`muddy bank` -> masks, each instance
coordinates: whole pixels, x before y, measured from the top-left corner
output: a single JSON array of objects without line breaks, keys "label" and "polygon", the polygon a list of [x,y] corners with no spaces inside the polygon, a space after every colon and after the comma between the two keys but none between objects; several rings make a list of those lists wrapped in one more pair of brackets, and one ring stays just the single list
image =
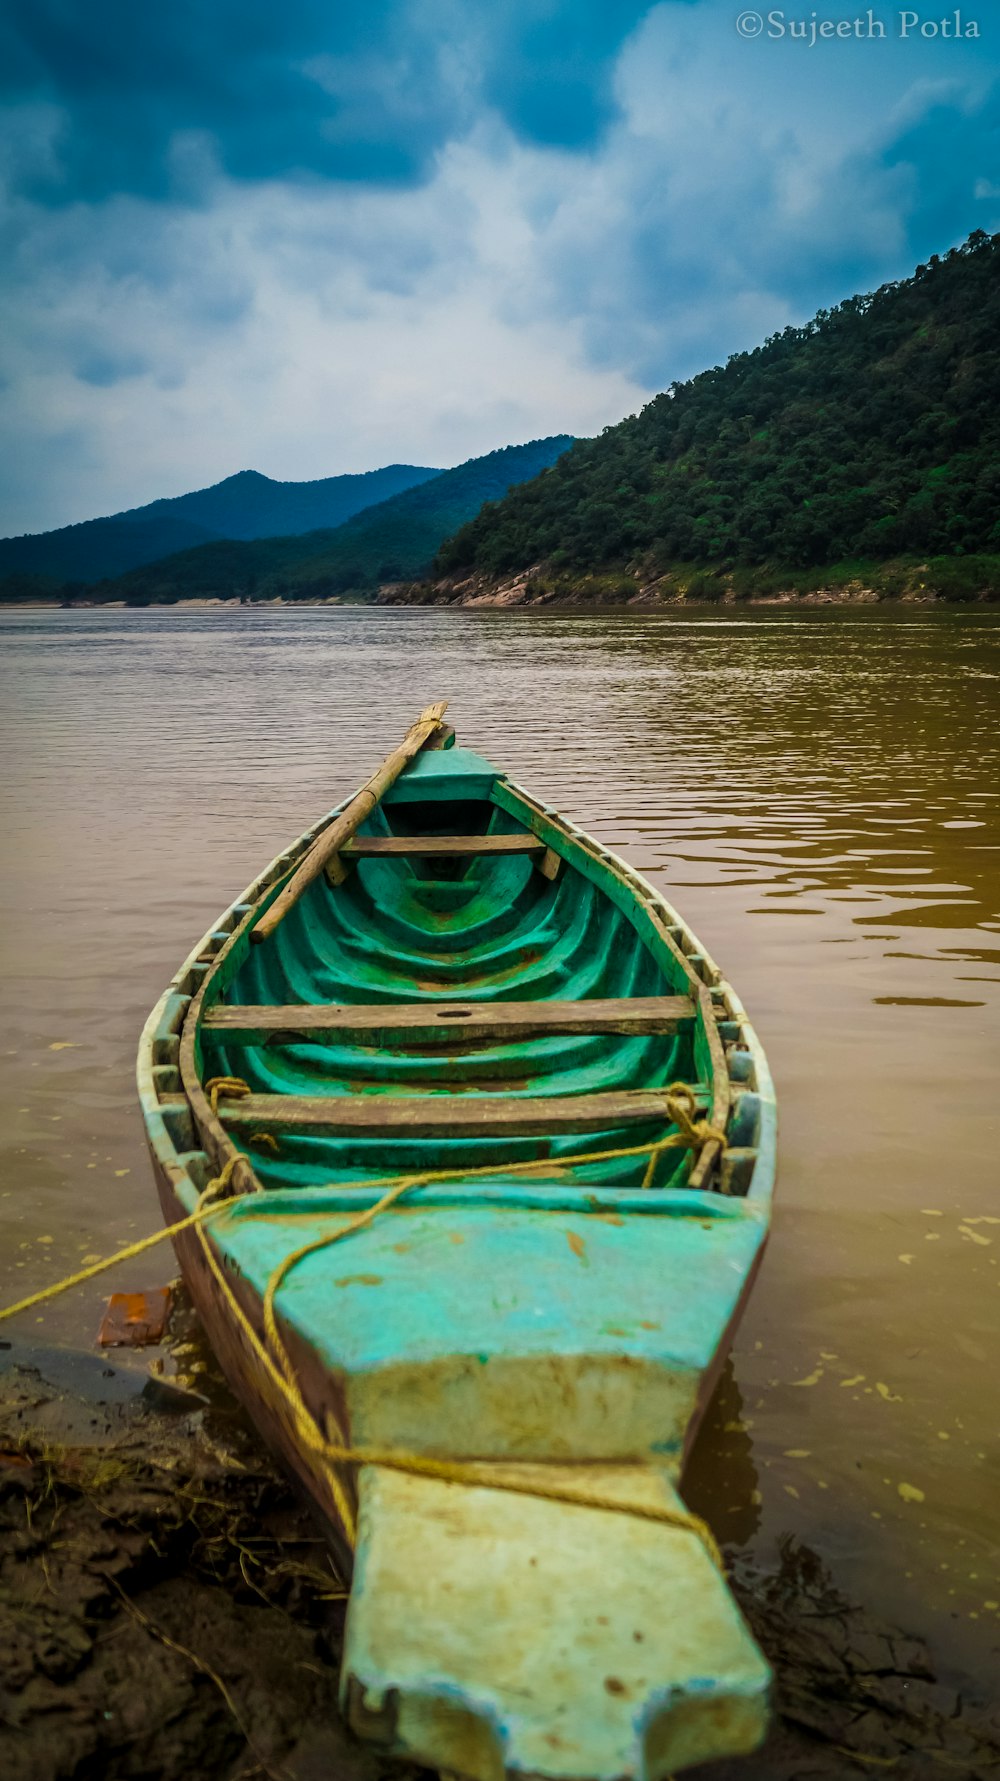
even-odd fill
[{"label": "muddy bank", "polygon": [[0,1631],[6,1659],[0,1671],[0,1771],[8,1781],[133,1777],[170,1781],[274,1775],[293,1781],[374,1781],[391,1770],[349,1744],[336,1713],[336,1680],[345,1591],[311,1522],[244,1430],[235,1412],[206,1411],[201,1399],[163,1386],[138,1394],[115,1368],[104,1383],[91,1374],[68,1389],[54,1385],[37,1365],[24,1364],[5,1371],[0,1416]]},{"label": "muddy bank", "polygon": [[[418,1781],[424,1772],[359,1747],[339,1721],[336,1694],[346,1591],[312,1522],[246,1428],[218,1380],[199,1378],[208,1399],[87,1356],[7,1351],[0,1380],[0,1624],[5,1660],[0,1676],[0,1770],[9,1781],[232,1780],[269,1776],[291,1781]],[[1000,1775],[1000,1718],[937,1683],[926,1648],[900,1630],[876,1623],[843,1597],[809,1551],[789,1543],[778,1570],[764,1574],[736,1558],[731,1576],[744,1611],[778,1673],[778,1707],[774,1735],[760,1756],[699,1771],[715,1781],[808,1781],[889,1768],[904,1781],[951,1770],[974,1779]]]}]

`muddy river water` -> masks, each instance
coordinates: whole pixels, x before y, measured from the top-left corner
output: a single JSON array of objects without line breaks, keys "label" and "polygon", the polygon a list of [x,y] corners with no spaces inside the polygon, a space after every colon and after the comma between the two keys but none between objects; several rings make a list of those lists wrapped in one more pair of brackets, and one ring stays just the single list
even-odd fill
[{"label": "muddy river water", "polygon": [[[743,997],[771,1058],[781,1115],[779,1199],[771,1247],[689,1475],[689,1497],[726,1539],[765,1560],[789,1534],[811,1546],[847,1593],[929,1641],[941,1669],[989,1688],[1000,1645],[1000,614],[962,609],[702,611],[693,615],[262,609],[2,613],[0,617],[3,1028],[0,1034],[0,1300],[7,1302],[158,1225],[131,1078],[138,1030],[166,980],[212,919],[276,851],[369,772],[427,700],[447,696],[460,735],[639,867],[679,906]],[[103,1279],[3,1328],[13,1342],[91,1346],[110,1283]],[[122,1269],[115,1286],[156,1286],[174,1271],[164,1250]]]}]

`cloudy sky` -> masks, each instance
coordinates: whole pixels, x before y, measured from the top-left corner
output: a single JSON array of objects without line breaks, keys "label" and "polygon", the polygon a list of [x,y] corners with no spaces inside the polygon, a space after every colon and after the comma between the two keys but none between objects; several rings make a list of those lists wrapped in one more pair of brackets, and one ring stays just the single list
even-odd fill
[{"label": "cloudy sky", "polygon": [[736,29],[744,0],[210,0],[144,5],[126,0],[5,0],[0,29],[3,327],[0,340],[0,534],[46,529],[210,483],[246,466],[294,480],[402,462],[442,465],[545,433],[591,433],[637,409],[650,394],[859,289],[872,288],[979,228],[1000,229],[1000,11],[995,0],[967,0],[961,15],[980,35],[956,38],[951,0],[922,6],[920,22],[950,26],[926,36],[886,5],[850,39],[793,40],[792,20],[854,20],[851,4],[789,6],[752,37]]}]

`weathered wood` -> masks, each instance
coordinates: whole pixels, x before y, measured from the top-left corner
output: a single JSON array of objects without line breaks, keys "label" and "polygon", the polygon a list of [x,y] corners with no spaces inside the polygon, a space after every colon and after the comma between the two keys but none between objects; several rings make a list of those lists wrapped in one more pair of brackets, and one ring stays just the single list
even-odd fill
[{"label": "weathered wood", "polygon": [[538,1002],[450,1002],[439,1004],[344,1004],[216,1006],[205,1014],[201,1029],[235,1045],[259,1045],[275,1040],[309,1042],[328,1037],[358,1036],[383,1045],[438,1039],[449,1042],[456,1039],[512,1041],[545,1035],[672,1035],[694,1026],[695,1005],[688,997],[678,996]]},{"label": "weathered wood", "polygon": [[320,835],[298,866],[288,883],[252,929],[251,939],[258,944],[270,935],[306,889],[323,870],[329,860],[378,804],[385,793],[438,728],[447,706],[447,700],[427,706],[407,733],[402,744],[388,756],[377,771],[346,807]]},{"label": "weathered wood", "polygon": [[[378,1093],[344,1096],[306,1097],[254,1094],[230,1101],[220,1098],[219,1115],[227,1131],[289,1131],[378,1136],[390,1132],[405,1137],[442,1136],[531,1136],[613,1128],[627,1123],[666,1121],[665,1091],[626,1090],[587,1095],[554,1097],[433,1094],[402,1095]],[[694,1089],[699,1107],[703,1109],[708,1099],[704,1090]]]},{"label": "weathered wood", "polygon": [[550,881],[555,881],[563,864],[561,856],[550,846],[545,846],[542,855],[538,862],[538,869],[544,878]]},{"label": "weathered wood", "polygon": [[[712,1066],[713,1090],[709,1121],[718,1131],[725,1132],[731,1105],[731,1091],[724,1049],[718,1031],[715,1010],[709,990],[702,984],[698,991],[699,1008],[705,1031]],[[688,1184],[693,1190],[706,1188],[712,1170],[722,1153],[722,1144],[711,1140],[703,1146],[694,1163]]]},{"label": "weathered wood", "polygon": [[334,852],[325,863],[324,871],[328,883],[335,888],[345,882],[350,875],[349,865],[344,862],[344,858],[342,852]]},{"label": "weathered wood", "polygon": [[493,855],[542,854],[546,851],[544,843],[531,833],[468,836],[429,835],[403,836],[354,837],[340,851],[342,859],[373,857],[471,857]]},{"label": "weathered wood", "polygon": [[446,749],[454,745],[456,732],[452,725],[442,724],[425,745],[428,750]]}]

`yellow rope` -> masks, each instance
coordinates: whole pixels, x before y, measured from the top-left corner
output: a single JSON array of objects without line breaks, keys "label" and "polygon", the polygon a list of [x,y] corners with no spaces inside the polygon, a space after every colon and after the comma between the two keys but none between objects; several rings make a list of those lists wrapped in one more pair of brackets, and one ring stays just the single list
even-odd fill
[{"label": "yellow rope", "polygon": [[[706,1522],[689,1512],[651,1504],[624,1503],[607,1494],[518,1478],[505,1473],[486,1475],[474,1464],[394,1449],[359,1447],[327,1440],[306,1405],[294,1377],[294,1370],[279,1332],[274,1307],[275,1293],[296,1264],[306,1257],[362,1229],[411,1189],[448,1179],[545,1170],[551,1160],[423,1172],[401,1177],[373,1178],[350,1184],[353,1189],[389,1187],[379,1200],[330,1233],[308,1243],[284,1258],[269,1279],[263,1302],[265,1333],[279,1360],[277,1364],[235,1296],[202,1227],[209,1217],[229,1207],[223,1196],[240,1165],[251,1167],[244,1153],[235,1152],[219,1175],[207,1184],[190,1216],[0,1312],[2,1321],[188,1229],[196,1228],[205,1259],[233,1320],[237,1323],[266,1375],[287,1406],[296,1438],[312,1453],[322,1468],[348,1541],[353,1545],[357,1534],[354,1514],[335,1466],[369,1464],[473,1487],[510,1492],[615,1513],[623,1513],[695,1533],[720,1571],[724,1569],[721,1552]],[[649,1154],[644,1187],[650,1186],[657,1159],[664,1150],[681,1146],[693,1148],[713,1139],[725,1143],[725,1134],[694,1118],[695,1100],[687,1084],[673,1084],[665,1093],[665,1109],[679,1130],[654,1143],[589,1153],[566,1159],[572,1164]],[[252,1092],[242,1078],[216,1077],[205,1083],[215,1113],[220,1094],[241,1097]]]},{"label": "yellow rope", "polygon": [[247,1142],[269,1149],[274,1154],[280,1154],[280,1146],[275,1136],[265,1131],[258,1131],[248,1134]]},{"label": "yellow rope", "polygon": [[[403,1450],[357,1447],[325,1439],[300,1394],[292,1365],[278,1327],[274,1301],[278,1290],[297,1263],[363,1228],[412,1189],[439,1181],[475,1175],[536,1171],[547,1166],[544,1160],[497,1167],[427,1171],[396,1178],[374,1178],[351,1185],[356,1188],[388,1185],[388,1190],[378,1201],[330,1233],[313,1240],[283,1258],[268,1280],[263,1301],[265,1335],[278,1366],[239,1306],[206,1238],[200,1234],[201,1244],[219,1288],[291,1412],[295,1432],[321,1461],[349,1541],[353,1544],[355,1535],[353,1515],[348,1511],[333,1464],[374,1465],[470,1486],[501,1490],[648,1519],[695,1533],[720,1571],[725,1570],[721,1553],[708,1524],[689,1512],[653,1505],[622,1504],[617,1498],[597,1492],[519,1479],[508,1474],[486,1476],[474,1465]],[[712,1139],[725,1143],[725,1134],[694,1118],[696,1103],[689,1086],[679,1082],[666,1091],[665,1106],[678,1131],[655,1143],[573,1157],[572,1163],[650,1153],[643,1187],[650,1187],[658,1158],[667,1148],[699,1146]]]},{"label": "yellow rope", "polygon": [[[296,1263],[371,1223],[377,1216],[413,1188],[472,1175],[536,1172],[547,1167],[545,1159],[504,1165],[490,1165],[467,1169],[424,1171],[401,1177],[370,1178],[350,1185],[354,1190],[388,1186],[388,1190],[377,1202],[331,1233],[316,1238],[287,1255],[269,1277],[263,1301],[265,1335],[278,1357],[285,1379],[292,1379],[291,1363],[282,1346],[274,1309],[276,1292]],[[665,1107],[679,1130],[656,1143],[574,1156],[566,1160],[575,1164],[596,1159],[615,1159],[649,1152],[649,1161],[642,1187],[649,1188],[658,1158],[668,1147],[699,1147],[710,1138],[725,1141],[724,1135],[702,1121],[695,1121],[696,1102],[688,1085],[678,1082],[665,1092]]]},{"label": "yellow rope", "polygon": [[642,1184],[644,1190],[652,1187],[657,1164],[663,1151],[676,1145],[687,1145],[696,1149],[713,1137],[725,1144],[725,1134],[718,1132],[705,1122],[695,1120],[696,1104],[694,1094],[685,1083],[674,1083],[666,1092],[666,1107],[672,1121],[679,1129],[677,1133],[651,1147],[649,1160]]},{"label": "yellow rope", "polygon": [[[268,1373],[288,1403],[296,1432],[316,1454],[332,1464],[371,1465],[481,1488],[511,1492],[609,1512],[624,1513],[696,1533],[719,1570],[725,1571],[721,1552],[707,1523],[689,1512],[658,1505],[623,1503],[612,1495],[522,1479],[506,1474],[488,1476],[475,1464],[428,1456],[405,1450],[331,1443],[322,1436],[295,1383],[294,1371],[277,1326],[273,1302],[278,1288],[298,1261],[360,1230],[410,1189],[424,1182],[425,1176],[417,1175],[400,1179],[375,1205],[357,1214],[334,1232],[311,1242],[285,1257],[269,1278],[263,1301],[265,1333],[279,1361],[280,1372],[236,1300],[205,1236],[199,1232],[201,1244],[218,1285]],[[350,1542],[354,1542],[353,1516],[343,1522]],[[342,1521],[344,1514],[338,1489],[334,1494]],[[335,1483],[335,1476],[327,1469],[328,1482]]]},{"label": "yellow rope", "polygon": [[719,1571],[726,1571],[722,1553],[707,1523],[689,1511],[671,1509],[664,1505],[632,1501],[623,1502],[615,1496],[588,1489],[518,1478],[502,1472],[484,1476],[480,1468],[471,1463],[444,1460],[399,1450],[361,1447],[337,1449],[331,1447],[329,1452],[347,1463],[368,1464],[480,1488],[516,1494],[613,1513],[620,1513],[694,1533],[702,1542]]},{"label": "yellow rope", "polygon": [[[334,1466],[375,1464],[384,1468],[473,1487],[531,1496],[581,1507],[626,1514],[694,1533],[702,1542],[716,1566],[724,1572],[722,1554],[707,1523],[692,1513],[655,1504],[625,1503],[609,1494],[519,1478],[508,1473],[484,1474],[481,1465],[419,1454],[408,1450],[349,1445],[327,1440],[309,1411],[293,1378],[280,1371],[236,1297],[203,1230],[197,1231],[208,1265],[233,1317],[257,1357],[267,1378],[286,1401],[295,1435],[319,1462],[329,1485],[349,1543],[353,1545],[357,1534],[354,1516]],[[306,1245],[297,1256],[351,1234],[418,1179],[411,1177],[376,1206],[357,1216],[320,1244]],[[283,1365],[291,1372],[290,1361],[278,1336],[278,1346]]]},{"label": "yellow rope", "polygon": [[219,1177],[208,1184],[193,1213],[173,1225],[166,1227],[11,1305],[0,1308],[1,1322],[80,1285],[122,1262],[133,1258],[162,1242],[204,1222],[225,1208],[225,1203],[218,1198],[230,1185],[236,1168],[247,1159],[238,1153],[229,1159]]},{"label": "yellow rope", "polygon": [[[635,1145],[518,1162],[456,1167],[405,1177],[409,1185],[430,1185],[452,1181],[500,1176],[542,1174],[553,1168],[576,1167],[592,1163],[648,1156],[649,1162],[642,1183],[643,1190],[651,1187],[656,1166],[662,1153],[673,1148],[701,1149],[708,1141],[726,1146],[725,1132],[703,1120],[695,1120],[696,1100],[687,1083],[676,1083],[664,1090],[666,1114],[679,1129],[660,1140]],[[357,1191],[392,1187],[401,1179],[397,1174],[322,1185],[309,1191]],[[240,1078],[218,1078],[211,1083],[231,1082],[240,1083],[239,1098],[252,1091]],[[260,1142],[267,1134],[255,1133],[250,1138]]]},{"label": "yellow rope", "polygon": [[[664,1089],[664,1110],[678,1131],[652,1143],[572,1155],[565,1159],[567,1165],[613,1160],[649,1154],[649,1163],[642,1182],[643,1189],[651,1188],[660,1154],[667,1149],[678,1147],[700,1148],[711,1140],[725,1147],[726,1134],[703,1120],[696,1120],[697,1103],[690,1085],[681,1080]],[[563,1158],[549,1158],[517,1163],[460,1168],[421,1173],[421,1182],[429,1182],[487,1175],[538,1172]],[[204,1085],[214,1115],[218,1116],[220,1096],[241,1100],[253,1093],[251,1086],[242,1078],[228,1075],[209,1078]],[[248,1141],[263,1145],[280,1154],[280,1147],[273,1135],[260,1131],[249,1134]],[[398,1177],[365,1178],[347,1185],[356,1188],[369,1188],[392,1184]]]},{"label": "yellow rope", "polygon": [[[21,1301],[0,1309],[0,1322],[66,1291],[188,1229],[221,1207],[201,1205],[211,1190],[214,1199],[231,1185],[237,1167],[253,1168],[249,1158],[239,1151],[228,1159],[219,1177],[209,1183],[195,1212],[183,1220],[134,1243]],[[422,1172],[409,1176],[372,1177],[341,1185],[353,1191],[384,1187],[393,1190],[333,1237],[320,1239],[288,1257],[280,1267],[282,1278],[303,1255],[370,1221],[408,1189],[447,1181],[496,1175],[540,1173],[561,1159],[534,1159],[529,1161]],[[664,1150],[681,1146],[698,1147],[710,1140],[725,1143],[725,1135],[703,1121],[694,1122],[682,1115],[675,1119],[681,1130],[651,1145],[647,1144],[572,1155],[565,1163],[575,1166],[601,1160],[614,1160],[648,1154],[651,1161],[642,1186],[649,1186],[651,1169]],[[240,1093],[250,1093],[249,1086],[237,1078],[213,1078],[204,1086],[217,1094],[233,1092],[231,1084],[238,1084]],[[686,1084],[676,1084],[666,1091],[667,1112],[682,1113],[676,1102],[684,1093],[692,1107],[695,1101]],[[580,1210],[586,1212],[591,1208],[582,1200]],[[272,1282],[268,1290],[273,1301]]]},{"label": "yellow rope", "polygon": [[242,1098],[251,1094],[250,1085],[240,1077],[222,1075],[208,1079],[204,1085],[205,1092],[209,1095],[212,1114],[217,1116],[219,1096],[224,1094],[231,1098]]},{"label": "yellow rope", "polygon": [[411,1188],[422,1183],[425,1177],[414,1175],[400,1178],[379,1200],[333,1232],[313,1240],[287,1255],[272,1273],[268,1281],[263,1301],[263,1313],[266,1336],[277,1356],[286,1379],[292,1380],[293,1372],[290,1360],[283,1348],[274,1312],[274,1297],[285,1277],[297,1263],[309,1255],[331,1245],[367,1225]]}]

